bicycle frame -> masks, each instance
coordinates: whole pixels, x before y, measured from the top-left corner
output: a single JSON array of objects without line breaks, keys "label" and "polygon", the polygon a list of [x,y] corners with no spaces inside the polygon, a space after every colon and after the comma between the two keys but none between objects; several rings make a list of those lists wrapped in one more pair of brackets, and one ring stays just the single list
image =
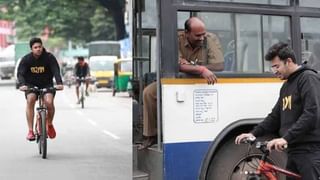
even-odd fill
[{"label": "bicycle frame", "polygon": [[[288,177],[292,177],[296,179],[297,180],[301,180],[302,178],[301,176],[297,174],[279,167],[270,163],[267,162],[267,157],[268,157],[270,152],[269,151],[267,148],[267,142],[256,142],[255,144],[255,148],[260,150],[263,154],[259,162],[259,164],[255,173],[253,174],[261,176],[262,175],[268,178],[268,180],[278,180],[276,174],[279,173],[286,175]],[[255,140],[252,141],[248,140],[247,139],[248,142],[246,143],[254,144]]]},{"label": "bicycle frame", "polygon": [[277,180],[277,178],[275,174],[278,172],[284,174],[289,177],[293,177],[299,180],[301,179],[301,176],[292,172],[289,171],[281,168],[277,166],[276,166],[264,161],[265,160],[260,160],[258,168],[256,174],[262,174],[266,176],[269,180]]}]

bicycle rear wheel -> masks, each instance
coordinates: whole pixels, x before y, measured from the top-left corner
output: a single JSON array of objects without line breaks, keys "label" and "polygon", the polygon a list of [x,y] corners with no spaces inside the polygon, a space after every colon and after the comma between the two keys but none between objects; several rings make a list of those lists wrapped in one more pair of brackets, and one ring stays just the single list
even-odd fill
[{"label": "bicycle rear wheel", "polygon": [[40,153],[42,154],[42,158],[45,159],[47,156],[47,137],[46,120],[46,113],[45,111],[41,111],[40,114],[40,127],[38,128],[42,128],[40,130],[40,143],[39,141]]}]

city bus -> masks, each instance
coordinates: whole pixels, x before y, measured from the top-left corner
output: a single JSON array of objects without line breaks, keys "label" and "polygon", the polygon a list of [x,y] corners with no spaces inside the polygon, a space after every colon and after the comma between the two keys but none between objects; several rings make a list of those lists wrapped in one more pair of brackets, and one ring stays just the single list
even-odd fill
[{"label": "city bus", "polygon": [[[133,0],[133,88],[135,93],[133,103],[133,179],[166,180],[211,180],[240,179],[240,170],[236,168],[247,152],[247,146],[235,145],[234,140],[238,134],[249,131],[269,113],[276,102],[282,82],[272,74],[269,62],[264,60],[264,56],[269,47],[273,44],[280,41],[288,43],[294,50],[298,59],[298,63],[308,63],[317,70],[318,52],[318,46],[320,39],[320,1],[316,0]],[[192,16],[200,17],[206,25],[207,31],[214,33],[218,36],[223,49],[224,59],[224,70],[220,72],[214,72],[218,78],[218,83],[209,86],[204,79],[189,76],[178,71],[178,52],[177,31],[183,30],[185,20]],[[142,114],[143,107],[142,96],[143,88],[154,79],[157,83],[157,117],[158,143],[144,151],[136,148],[142,139]],[[286,161],[286,153],[273,153],[269,160],[283,167]],[[262,138],[269,139],[270,135]],[[244,167],[249,171],[251,167]]]}]

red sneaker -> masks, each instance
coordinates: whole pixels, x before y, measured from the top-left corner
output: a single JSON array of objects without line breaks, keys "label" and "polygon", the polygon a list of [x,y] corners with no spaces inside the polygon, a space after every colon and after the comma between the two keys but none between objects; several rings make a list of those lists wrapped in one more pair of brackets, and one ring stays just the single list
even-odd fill
[{"label": "red sneaker", "polygon": [[48,132],[47,133],[50,139],[52,139],[56,137],[56,132],[53,125],[51,124],[52,125],[48,125]]},{"label": "red sneaker", "polygon": [[26,139],[30,141],[34,141],[35,139],[35,135],[33,131],[31,130],[30,129],[27,135]]}]

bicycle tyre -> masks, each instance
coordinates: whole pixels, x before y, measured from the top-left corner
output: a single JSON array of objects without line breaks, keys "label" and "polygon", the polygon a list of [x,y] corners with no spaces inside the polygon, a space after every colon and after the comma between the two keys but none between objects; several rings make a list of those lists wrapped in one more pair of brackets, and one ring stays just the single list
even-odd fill
[{"label": "bicycle tyre", "polygon": [[82,84],[81,87],[81,99],[80,97],[81,105],[82,110],[84,107],[84,89]]},{"label": "bicycle tyre", "polygon": [[[234,176],[233,175],[235,168],[241,160],[242,159],[247,156],[248,144],[236,145],[234,142],[235,137],[232,137],[222,145],[216,153],[211,162],[208,169],[207,174],[205,179],[208,180],[214,180],[218,179],[231,180],[237,179],[238,180],[243,179],[238,177],[236,178],[229,178]],[[277,152],[273,151],[270,155],[269,158],[273,160],[274,164],[281,167],[285,167],[287,157],[285,153],[283,152]],[[266,136],[257,138],[260,141],[266,140],[270,140],[272,136]],[[260,150],[252,149],[252,150],[249,155],[254,154],[260,154],[262,153],[258,151]],[[281,180],[286,177],[280,176]],[[246,179],[246,177],[243,178]]]},{"label": "bicycle tyre", "polygon": [[84,106],[84,98],[82,94],[81,101],[81,107],[83,110]]},{"label": "bicycle tyre", "polygon": [[42,157],[44,160],[47,156],[47,137],[46,120],[46,113],[45,111],[41,111],[40,113],[41,121],[41,128],[40,143],[39,143],[41,147],[42,153]]},{"label": "bicycle tyre", "polygon": [[41,113],[37,112],[36,124],[35,129],[36,127],[36,142],[38,145],[39,154],[42,154],[42,150],[40,140],[41,135],[40,137],[41,129],[41,121],[40,114]]}]

